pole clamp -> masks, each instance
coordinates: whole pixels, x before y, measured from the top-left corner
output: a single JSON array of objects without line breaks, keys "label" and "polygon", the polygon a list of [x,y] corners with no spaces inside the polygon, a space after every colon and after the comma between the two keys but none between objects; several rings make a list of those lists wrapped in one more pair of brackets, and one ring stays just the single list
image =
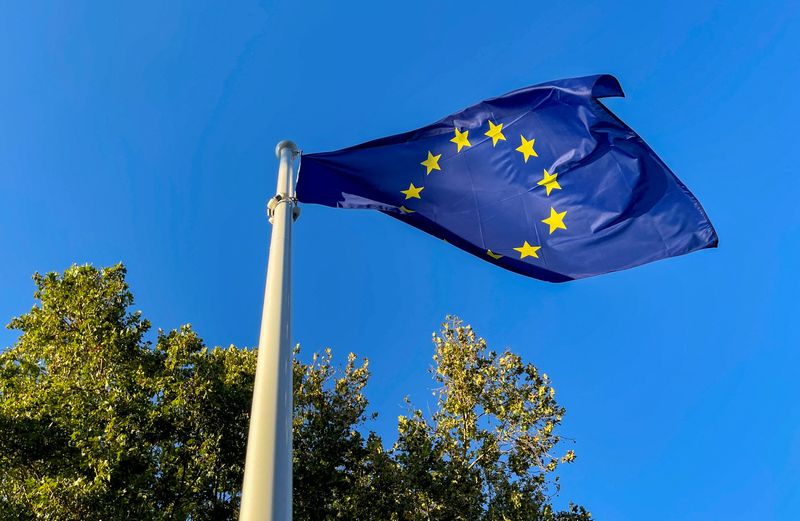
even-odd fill
[{"label": "pole clamp", "polygon": [[287,197],[283,194],[278,193],[267,202],[267,213],[270,224],[274,223],[274,215],[277,208],[281,203],[292,205],[292,218],[294,223],[299,218],[300,212],[300,208],[296,197]]}]

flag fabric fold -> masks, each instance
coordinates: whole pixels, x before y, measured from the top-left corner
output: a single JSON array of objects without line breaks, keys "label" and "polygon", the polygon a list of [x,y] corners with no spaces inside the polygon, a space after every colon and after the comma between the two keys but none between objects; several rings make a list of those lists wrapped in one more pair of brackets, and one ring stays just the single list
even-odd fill
[{"label": "flag fabric fold", "polygon": [[608,74],[549,82],[522,89],[477,104],[420,129],[372,141],[337,151],[302,155],[297,187],[298,201],[335,207],[379,210],[503,268],[546,281],[561,282],[616,271],[718,245],[716,231],[696,198],[642,139],[597,99],[624,95],[618,81]]}]

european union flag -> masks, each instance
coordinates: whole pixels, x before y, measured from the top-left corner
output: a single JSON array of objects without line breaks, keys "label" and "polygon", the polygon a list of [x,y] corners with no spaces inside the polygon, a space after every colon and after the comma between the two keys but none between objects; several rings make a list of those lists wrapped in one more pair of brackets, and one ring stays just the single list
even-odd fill
[{"label": "european union flag", "polygon": [[302,155],[297,190],[299,201],[343,208],[377,209],[499,266],[541,280],[560,282],[619,270],[717,245],[718,239],[712,225],[696,198],[642,139],[597,99],[624,95],[618,81],[608,74],[549,82],[519,90],[480,103],[420,129],[332,152]]}]

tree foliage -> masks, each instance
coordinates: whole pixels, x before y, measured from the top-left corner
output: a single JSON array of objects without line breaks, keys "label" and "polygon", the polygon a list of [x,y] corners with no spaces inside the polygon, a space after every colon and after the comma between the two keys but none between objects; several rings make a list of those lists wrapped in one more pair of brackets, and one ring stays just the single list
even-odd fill
[{"label": "tree foliage", "polygon": [[[129,309],[133,302],[122,265],[102,269],[76,265],[59,274],[35,275],[37,305],[8,325],[21,333],[16,343],[0,355],[0,519],[105,520],[190,520],[235,519],[239,501],[249,412],[257,355],[254,349],[208,348],[190,326],[150,335],[150,322]],[[468,327],[452,316],[434,336],[435,353],[432,375],[436,384],[437,406],[429,416],[412,407],[398,419],[398,438],[389,446],[367,427],[373,418],[363,391],[370,376],[367,362],[350,354],[344,366],[335,366],[330,349],[313,356],[309,363],[294,359],[294,517],[298,520],[352,519],[399,520],[590,520],[590,515],[580,506],[556,513],[550,499],[558,490],[557,478],[549,478],[558,465],[575,459],[571,450],[559,454],[556,429],[563,415],[547,376],[511,352],[495,353]]]},{"label": "tree foliage", "polygon": [[455,317],[448,317],[440,333],[433,336],[435,348],[433,375],[436,384],[437,406],[429,419],[419,409],[399,418],[399,438],[395,448],[397,460],[409,478],[406,482],[412,492],[408,504],[415,506],[412,519],[478,519],[517,520],[588,519],[590,515],[581,508],[572,506],[569,512],[554,513],[550,504],[550,493],[558,488],[558,477],[549,482],[547,477],[559,464],[572,462],[575,457],[571,450],[558,457],[554,451],[561,438],[554,431],[566,411],[555,402],[555,390],[550,385],[548,377],[510,351],[499,353],[488,350],[485,340],[477,337],[471,327]]},{"label": "tree foliage", "polygon": [[68,268],[63,274],[34,275],[40,305],[9,324],[22,333],[14,346],[0,355],[0,519],[187,519],[220,519],[233,516],[235,505],[230,495],[240,487],[249,402],[252,388],[255,360],[251,352],[230,348],[209,350],[188,326],[168,333],[158,332],[154,345],[144,339],[150,325],[138,312],[127,312],[133,300],[125,281],[125,270],[121,265],[101,270],[86,266]]}]

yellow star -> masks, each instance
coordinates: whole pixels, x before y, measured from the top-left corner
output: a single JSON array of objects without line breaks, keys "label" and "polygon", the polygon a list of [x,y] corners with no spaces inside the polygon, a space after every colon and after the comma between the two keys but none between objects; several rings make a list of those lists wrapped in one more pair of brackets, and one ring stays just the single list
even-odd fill
[{"label": "yellow star", "polygon": [[524,160],[526,164],[530,156],[539,157],[533,147],[534,145],[535,139],[527,140],[521,134],[521,145],[514,150],[521,152],[524,156]]},{"label": "yellow star", "polygon": [[432,170],[442,170],[438,164],[438,160],[441,158],[441,154],[435,156],[428,150],[428,156],[426,160],[420,163],[427,168],[426,174],[430,174]]},{"label": "yellow star", "polygon": [[485,133],[485,135],[492,138],[493,142],[493,148],[499,140],[506,140],[505,136],[502,134],[502,130],[503,124],[495,125],[492,121],[488,121],[490,128],[490,130]]},{"label": "yellow star", "polygon": [[550,216],[542,221],[544,223],[549,225],[549,233],[551,234],[557,229],[567,229],[563,222],[563,219],[567,212],[567,211],[562,212],[558,213],[555,209],[551,207]]},{"label": "yellow star", "polygon": [[468,139],[468,131],[461,132],[455,127],[455,136],[453,139],[449,140],[458,146],[457,151],[459,153],[464,146],[470,147],[471,145]]},{"label": "yellow star", "polygon": [[553,189],[557,189],[561,190],[561,187],[557,181],[557,173],[550,174],[545,168],[544,173],[543,179],[536,183],[538,185],[546,187],[546,194],[548,197]]},{"label": "yellow star", "polygon": [[537,251],[542,248],[539,246],[532,246],[525,240],[524,243],[521,247],[515,248],[513,250],[520,252],[520,259],[524,259],[526,257],[530,256],[535,258],[539,258]]},{"label": "yellow star", "polygon": [[411,182],[408,189],[400,192],[406,195],[405,199],[416,198],[421,199],[420,193],[425,187],[415,187]]},{"label": "yellow star", "polygon": [[499,259],[504,256],[503,255],[492,252],[492,250],[487,250],[486,252],[488,256],[489,256],[495,259],[495,260]]},{"label": "yellow star", "polygon": [[415,213],[415,211],[409,209],[404,206],[400,206],[399,209],[401,212],[406,213]]}]

